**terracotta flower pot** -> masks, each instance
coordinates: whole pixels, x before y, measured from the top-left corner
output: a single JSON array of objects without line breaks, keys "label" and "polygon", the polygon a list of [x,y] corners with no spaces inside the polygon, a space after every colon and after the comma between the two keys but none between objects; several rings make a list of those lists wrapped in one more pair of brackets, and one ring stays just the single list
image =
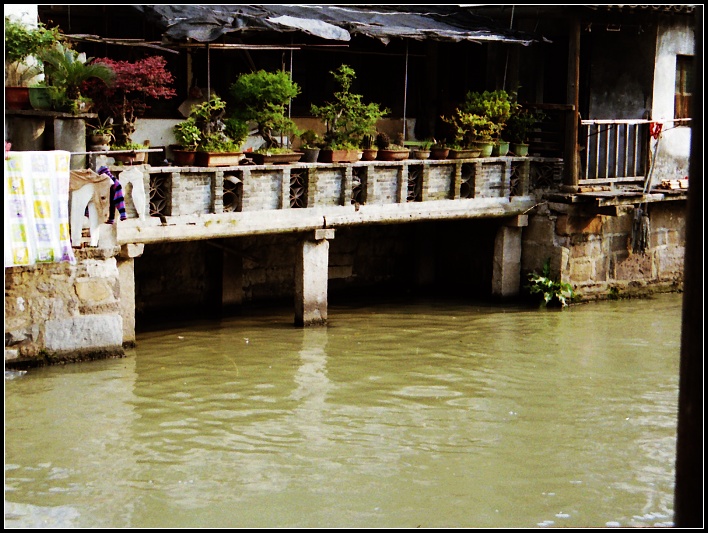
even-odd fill
[{"label": "terracotta flower pot", "polygon": [[377,160],[384,161],[399,161],[408,159],[410,154],[409,150],[379,150],[378,153]]},{"label": "terracotta flower pot", "polygon": [[196,151],[192,150],[177,149],[173,149],[172,152],[174,157],[174,161],[175,165],[180,166],[195,166],[196,162]]},{"label": "terracotta flower pot", "polygon": [[377,149],[363,149],[363,153],[362,158],[363,161],[374,161],[377,159],[378,151]]},{"label": "terracotta flower pot", "polygon": [[440,160],[445,159],[448,157],[450,149],[446,148],[431,148],[431,159]]},{"label": "terracotta flower pot", "polygon": [[16,110],[22,110],[31,109],[31,105],[28,87],[5,87],[5,100],[7,109]]}]

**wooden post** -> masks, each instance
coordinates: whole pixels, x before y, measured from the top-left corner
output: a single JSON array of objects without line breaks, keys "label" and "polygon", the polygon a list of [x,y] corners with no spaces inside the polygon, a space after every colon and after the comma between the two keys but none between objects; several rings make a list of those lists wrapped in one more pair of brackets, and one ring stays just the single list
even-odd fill
[{"label": "wooden post", "polygon": [[570,187],[577,187],[579,178],[578,161],[579,108],[579,91],[580,35],[580,21],[575,15],[569,22],[569,34],[567,96],[567,103],[572,105],[572,110],[567,114],[566,133],[564,156],[565,169],[564,184]]}]

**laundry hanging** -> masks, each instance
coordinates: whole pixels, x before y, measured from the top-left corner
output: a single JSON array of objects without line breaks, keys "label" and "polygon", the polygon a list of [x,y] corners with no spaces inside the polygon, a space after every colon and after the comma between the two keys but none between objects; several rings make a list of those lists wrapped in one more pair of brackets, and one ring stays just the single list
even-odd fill
[{"label": "laundry hanging", "polygon": [[6,151],[5,156],[4,225],[5,245],[4,249],[5,267],[14,266],[26,266],[39,263],[68,262],[72,264],[76,263],[71,244],[69,222],[69,195],[70,151]]}]

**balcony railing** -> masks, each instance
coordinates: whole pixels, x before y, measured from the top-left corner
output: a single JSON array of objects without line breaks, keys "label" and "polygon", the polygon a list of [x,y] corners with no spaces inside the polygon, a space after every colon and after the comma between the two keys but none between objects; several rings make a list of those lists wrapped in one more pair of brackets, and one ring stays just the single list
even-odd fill
[{"label": "balcony railing", "polygon": [[582,179],[578,182],[582,185],[603,182],[621,182],[644,181],[648,167],[649,128],[650,120],[619,120],[584,120],[580,122],[582,126],[580,144],[584,149],[583,168]]}]

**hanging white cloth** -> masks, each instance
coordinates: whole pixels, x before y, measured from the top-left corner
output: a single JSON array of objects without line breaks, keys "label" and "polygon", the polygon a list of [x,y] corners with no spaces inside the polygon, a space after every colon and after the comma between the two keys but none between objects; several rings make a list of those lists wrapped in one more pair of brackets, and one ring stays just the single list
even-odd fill
[{"label": "hanging white cloth", "polygon": [[76,261],[71,245],[69,221],[69,189],[70,155],[69,151],[5,151],[4,227],[5,245],[4,249],[5,267],[30,265],[38,263],[68,262],[75,265]]}]

